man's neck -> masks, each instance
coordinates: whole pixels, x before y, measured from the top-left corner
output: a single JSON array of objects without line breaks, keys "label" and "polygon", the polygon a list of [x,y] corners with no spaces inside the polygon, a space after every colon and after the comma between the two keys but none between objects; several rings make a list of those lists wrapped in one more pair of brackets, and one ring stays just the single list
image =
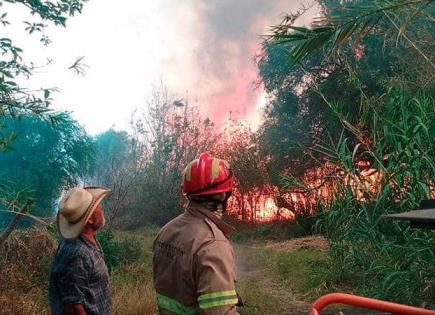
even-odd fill
[{"label": "man's neck", "polygon": [[91,227],[87,225],[86,225],[83,230],[81,234],[83,236],[87,238],[92,244],[97,245],[96,236],[96,231]]}]

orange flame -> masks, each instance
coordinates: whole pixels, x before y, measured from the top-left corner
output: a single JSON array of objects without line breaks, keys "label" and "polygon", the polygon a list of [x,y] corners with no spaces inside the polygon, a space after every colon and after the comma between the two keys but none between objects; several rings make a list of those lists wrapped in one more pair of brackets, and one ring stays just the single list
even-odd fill
[{"label": "orange flame", "polygon": [[[233,213],[238,215],[238,219],[243,220],[243,215],[241,209],[241,204],[240,202],[242,198],[244,201],[245,210],[248,215],[245,219],[250,221],[257,222],[268,222],[272,221],[277,220],[287,221],[295,219],[295,214],[290,210],[286,208],[281,208],[277,206],[272,195],[268,194],[262,194],[257,191],[252,191],[250,196],[237,196],[236,198],[232,199],[229,205],[229,212]],[[252,202],[252,196],[255,196],[255,204],[248,202],[251,200]]]},{"label": "orange flame", "polygon": [[261,222],[265,222],[270,221],[275,219],[282,220],[291,220],[295,219],[295,214],[288,209],[284,208],[279,208],[275,203],[272,197],[267,197],[264,201],[258,208],[257,213],[257,221]]}]

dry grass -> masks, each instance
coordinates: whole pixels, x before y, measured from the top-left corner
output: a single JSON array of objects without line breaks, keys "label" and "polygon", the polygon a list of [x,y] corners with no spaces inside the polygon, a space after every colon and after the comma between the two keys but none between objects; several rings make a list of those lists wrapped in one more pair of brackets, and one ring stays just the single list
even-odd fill
[{"label": "dry grass", "polygon": [[47,307],[41,303],[41,296],[46,293],[41,291],[39,292],[34,292],[34,294],[26,294],[22,295],[14,293],[15,294],[9,294],[5,292],[0,292],[0,314],[5,315],[18,315],[47,314]]},{"label": "dry grass", "polygon": [[[250,244],[236,245],[237,267],[239,281],[238,288],[247,305],[240,313],[245,314],[281,314],[291,311],[306,311],[308,307],[306,292],[316,287],[319,283],[308,283],[311,270],[305,263],[311,261],[321,261],[324,254],[325,244],[321,238],[311,237],[282,242],[271,242],[267,244],[256,242]],[[48,273],[53,253],[56,247],[56,241],[46,232],[39,230],[27,230],[14,233],[0,251],[0,314],[14,314],[18,315],[47,314],[47,291]],[[113,304],[112,315],[148,315],[157,314],[155,294],[152,278],[151,247],[156,231],[148,229],[133,231],[116,231],[115,239],[136,239],[143,246],[139,260],[116,267],[111,274]]]},{"label": "dry grass", "polygon": [[[22,230],[14,232],[0,250],[0,315],[17,315],[48,314],[48,278],[50,265],[57,243],[48,233],[42,230],[31,229],[29,230]],[[155,292],[153,288],[150,248],[155,232],[141,231],[139,232],[117,232],[117,238],[130,237],[138,238],[143,245],[143,254],[139,261],[116,268],[111,275],[113,304],[112,314],[127,315],[150,315],[156,313]]]},{"label": "dry grass", "polygon": [[138,262],[123,266],[114,271],[112,275],[112,284],[113,304],[112,313],[122,315],[126,314],[133,315],[153,314],[157,312],[155,291],[153,286],[151,262],[147,261],[148,262]]},{"label": "dry grass", "polygon": [[112,314],[121,315],[127,314],[132,315],[157,314],[157,310],[155,300],[155,292],[153,287],[151,283],[137,284],[127,284],[121,285],[114,287],[113,294],[113,305]]},{"label": "dry grass", "polygon": [[152,277],[152,264],[151,247],[156,231],[149,229],[144,230],[116,232],[116,239],[133,238],[138,239],[143,245],[142,250],[143,254],[139,261],[117,268],[112,274],[112,285],[113,303],[112,314],[121,315],[127,314],[130,315],[157,314],[156,297]]},{"label": "dry grass", "polygon": [[258,315],[281,314],[286,314],[290,312],[299,312],[302,314],[309,309],[309,304],[303,296],[300,291],[294,288],[283,279],[277,275],[272,265],[277,263],[276,251],[272,249],[266,249],[260,244],[253,244],[249,245],[243,244],[235,244],[237,275],[238,281],[237,288],[244,300],[246,307],[240,310],[242,315]]},{"label": "dry grass", "polygon": [[46,231],[33,229],[22,231],[14,232],[0,249],[0,314],[47,314],[47,301],[48,271],[52,255],[56,247],[56,242]]}]

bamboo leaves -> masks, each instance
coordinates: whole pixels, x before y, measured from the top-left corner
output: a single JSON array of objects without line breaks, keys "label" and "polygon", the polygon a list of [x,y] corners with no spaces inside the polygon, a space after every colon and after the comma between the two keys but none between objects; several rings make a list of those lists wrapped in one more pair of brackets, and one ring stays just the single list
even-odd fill
[{"label": "bamboo leaves", "polygon": [[388,12],[394,13],[400,11],[413,10],[409,16],[401,25],[398,36],[403,35],[404,31],[409,24],[430,5],[435,1],[431,0],[402,0],[398,1],[380,0],[367,2],[364,4],[343,4],[341,13],[330,9],[333,14],[327,14],[314,23],[311,27],[298,27],[293,25],[294,19],[285,18],[281,24],[272,29],[272,34],[269,39],[269,43],[280,45],[291,43],[293,44],[288,53],[294,64],[300,63],[309,56],[317,53],[323,49],[325,58],[338,53],[342,45],[350,43],[354,48],[369,33],[373,31],[380,22],[385,19]]},{"label": "bamboo leaves", "polygon": [[[343,265],[361,275],[361,289],[373,296],[411,304],[424,301],[429,302],[435,291],[435,285],[432,280],[435,275],[432,265],[435,258],[435,245],[431,239],[433,233],[413,230],[405,227],[401,224],[386,222],[381,218],[383,214],[411,209],[417,205],[421,199],[430,198],[433,194],[433,178],[435,178],[435,155],[432,137],[435,131],[435,116],[433,98],[421,93],[411,98],[403,87],[393,87],[378,105],[377,114],[373,118],[378,120],[372,124],[377,127],[373,132],[379,140],[376,147],[363,149],[361,144],[351,152],[346,137],[341,136],[338,141],[319,145],[317,149],[348,174],[359,173],[356,163],[364,151],[374,158],[371,168],[382,170],[378,189],[369,188],[360,195],[355,189],[356,177],[343,177],[335,195],[330,211],[322,215],[321,222],[333,246],[333,254]],[[362,177],[362,181],[370,179]]]}]

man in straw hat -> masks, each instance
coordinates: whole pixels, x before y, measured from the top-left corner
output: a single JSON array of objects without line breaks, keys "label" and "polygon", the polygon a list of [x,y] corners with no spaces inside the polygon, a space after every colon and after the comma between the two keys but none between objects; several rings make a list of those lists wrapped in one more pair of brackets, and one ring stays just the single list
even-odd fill
[{"label": "man in straw hat", "polygon": [[98,187],[88,187],[84,188],[74,188],[68,191],[62,198],[59,204],[59,209],[57,217],[57,226],[62,238],[51,266],[49,289],[49,299],[52,315],[104,315],[110,313],[111,305],[111,296],[108,271],[103,258],[103,252],[95,236],[97,230],[103,226],[105,222],[103,211],[100,202],[110,193],[109,189]]}]

